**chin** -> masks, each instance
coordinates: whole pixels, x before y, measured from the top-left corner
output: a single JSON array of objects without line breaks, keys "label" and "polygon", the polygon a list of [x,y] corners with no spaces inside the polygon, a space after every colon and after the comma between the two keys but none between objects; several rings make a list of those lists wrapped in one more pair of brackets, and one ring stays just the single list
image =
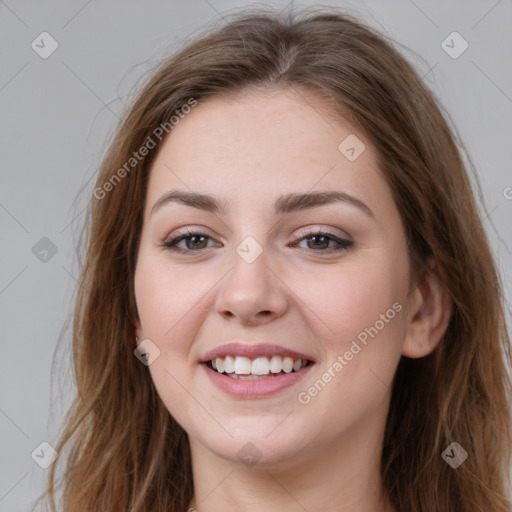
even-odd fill
[{"label": "chin", "polygon": [[[281,469],[294,465],[301,459],[307,457],[307,447],[317,438],[317,434],[311,434],[312,440],[310,444],[305,437],[306,429],[295,424],[284,424],[293,417],[293,413],[286,419],[286,415],[256,416],[248,416],[236,419],[232,422],[224,421],[223,426],[232,436],[225,433],[213,437],[205,431],[195,432],[199,435],[194,437],[209,451],[227,461],[251,468],[264,469]],[[209,433],[213,432],[209,427]]]}]

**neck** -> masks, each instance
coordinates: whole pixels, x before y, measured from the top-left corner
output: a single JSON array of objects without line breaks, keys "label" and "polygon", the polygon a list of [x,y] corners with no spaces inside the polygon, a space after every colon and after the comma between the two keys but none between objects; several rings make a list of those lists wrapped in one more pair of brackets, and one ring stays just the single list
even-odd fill
[{"label": "neck", "polygon": [[240,463],[221,458],[201,444],[190,440],[195,494],[189,507],[200,512],[218,512],[228,510],[236,510],[242,512],[259,512],[263,509],[287,512],[302,510],[321,510],[325,512],[395,512],[388,499],[383,487],[380,472],[382,437],[383,425],[372,424],[364,428],[357,428],[343,439],[328,443],[328,450],[313,449],[307,456],[276,464],[258,465],[249,468]]}]

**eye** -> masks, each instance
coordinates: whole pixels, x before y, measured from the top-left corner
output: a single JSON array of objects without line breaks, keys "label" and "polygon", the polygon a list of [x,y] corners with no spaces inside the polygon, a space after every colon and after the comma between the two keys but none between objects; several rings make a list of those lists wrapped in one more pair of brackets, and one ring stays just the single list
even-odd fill
[{"label": "eye", "polygon": [[186,234],[181,234],[162,243],[162,245],[172,251],[180,253],[186,253],[198,251],[207,248],[207,240],[212,238],[206,234],[198,231],[187,231]]},{"label": "eye", "polygon": [[[327,254],[346,250],[354,245],[352,241],[342,239],[331,233],[320,231],[312,231],[307,233],[291,246],[300,246],[299,243],[306,241],[307,249],[319,253]],[[210,236],[203,232],[190,230],[187,230],[185,234],[181,234],[162,243],[163,246],[169,250],[182,254],[194,252],[198,252],[209,247],[208,240],[212,240]]]},{"label": "eye", "polygon": [[[346,250],[354,245],[352,241],[342,239],[331,233],[319,231],[306,233],[298,242],[306,241],[307,248],[315,252],[327,253],[338,252]],[[298,245],[296,242],[294,245]]]}]

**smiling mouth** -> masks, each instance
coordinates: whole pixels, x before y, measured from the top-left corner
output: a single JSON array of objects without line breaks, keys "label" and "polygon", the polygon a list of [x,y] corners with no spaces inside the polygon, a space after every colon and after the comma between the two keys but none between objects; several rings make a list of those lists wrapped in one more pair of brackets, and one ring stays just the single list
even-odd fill
[{"label": "smiling mouth", "polygon": [[255,380],[271,378],[286,374],[296,373],[313,364],[313,361],[305,359],[294,359],[290,357],[283,357],[277,355],[270,357],[257,357],[252,359],[244,356],[232,356],[220,357],[204,362],[210,369],[233,379],[248,380]]}]

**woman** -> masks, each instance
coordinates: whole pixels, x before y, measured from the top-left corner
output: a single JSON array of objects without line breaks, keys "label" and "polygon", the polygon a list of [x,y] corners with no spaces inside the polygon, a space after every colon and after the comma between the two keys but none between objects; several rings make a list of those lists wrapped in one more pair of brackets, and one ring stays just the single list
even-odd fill
[{"label": "woman", "polygon": [[[507,481],[510,452],[510,381],[505,368],[512,358],[504,319],[500,284],[461,156],[436,99],[392,44],[355,19],[337,11],[314,11],[286,17],[265,11],[239,15],[223,27],[200,37],[163,64],[139,93],[120,126],[100,170],[89,211],[87,250],[76,304],[73,345],[78,392],[56,451],[70,449],[63,479],[63,510],[176,511],[257,510],[408,511],[508,511]],[[54,510],[55,474],[52,465],[48,493]]]}]

